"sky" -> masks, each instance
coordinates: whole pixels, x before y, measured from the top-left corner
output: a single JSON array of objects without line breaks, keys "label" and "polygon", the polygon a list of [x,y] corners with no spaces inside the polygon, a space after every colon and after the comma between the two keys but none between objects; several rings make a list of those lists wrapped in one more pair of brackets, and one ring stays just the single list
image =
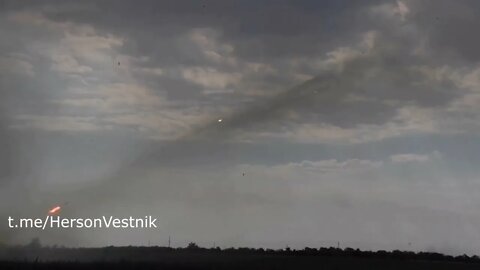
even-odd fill
[{"label": "sky", "polygon": [[[480,254],[480,174],[480,36],[480,4],[476,1],[289,1],[285,0],[235,1],[1,1],[0,6],[0,214],[0,243],[23,244],[38,236],[43,244],[68,246],[167,245],[170,235],[173,246],[185,246],[191,241],[203,246],[243,246],[275,248],[337,246],[367,249],[400,249],[475,254]],[[151,215],[159,218],[158,229],[98,229],[24,230],[7,228],[7,217],[43,217],[53,205],[63,205],[62,217],[137,216]]]}]

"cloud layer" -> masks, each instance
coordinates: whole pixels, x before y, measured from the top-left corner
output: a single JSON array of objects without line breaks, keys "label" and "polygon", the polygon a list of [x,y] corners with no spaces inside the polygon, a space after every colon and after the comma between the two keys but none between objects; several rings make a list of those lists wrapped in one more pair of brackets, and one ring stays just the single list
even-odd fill
[{"label": "cloud layer", "polygon": [[[473,209],[480,203],[472,193],[477,190],[480,102],[480,72],[477,30],[480,23],[477,4],[467,1],[272,1],[238,2],[212,1],[143,1],[2,1],[0,11],[0,89],[0,145],[4,150],[0,155],[1,216],[9,215],[12,205],[20,205],[19,213],[34,214],[61,200],[72,200],[70,212],[82,214],[123,211],[155,212],[164,220],[163,234],[178,234],[178,243],[216,238],[227,245],[260,245],[285,246],[286,242],[301,246],[341,241],[363,248],[411,248],[401,241],[406,238],[418,240],[418,249],[439,249],[450,253],[478,250],[476,225],[480,220]],[[65,244],[104,245],[120,238],[115,244],[128,244],[152,236],[154,232],[111,233],[89,237],[80,232],[72,233]],[[35,233],[22,236],[1,228],[0,241],[24,241]],[[55,243],[68,239],[53,232],[43,235],[46,242]],[[448,236],[453,227],[463,229]],[[237,216],[251,216],[242,222]],[[317,235],[320,242],[310,242]]]}]

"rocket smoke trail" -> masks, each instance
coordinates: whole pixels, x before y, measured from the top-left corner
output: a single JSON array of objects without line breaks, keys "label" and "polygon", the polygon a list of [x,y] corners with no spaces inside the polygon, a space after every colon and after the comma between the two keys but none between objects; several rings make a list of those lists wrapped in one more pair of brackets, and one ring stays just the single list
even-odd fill
[{"label": "rocket smoke trail", "polygon": [[[301,108],[306,109],[315,105],[315,99],[331,97],[336,86],[339,82],[335,80],[324,81],[324,76],[320,76],[303,83],[262,102],[259,102],[229,115],[220,115],[216,119],[206,123],[201,126],[190,131],[174,140],[162,143],[154,143],[145,147],[144,152],[123,166],[116,172],[95,184],[73,194],[72,197],[82,196],[89,193],[89,197],[94,198],[101,201],[109,199],[111,192],[111,185],[118,189],[119,186],[125,186],[124,192],[128,192],[128,188],[129,182],[122,176],[129,175],[129,170],[137,165],[143,165],[147,164],[157,168],[159,164],[169,163],[173,161],[178,161],[193,156],[205,155],[204,150],[194,147],[189,147],[188,150],[184,150],[184,144],[194,145],[198,143],[212,144],[218,147],[222,147],[234,136],[240,132],[259,125],[270,125],[274,126],[282,123],[285,119],[288,112]],[[135,181],[141,181],[141,179],[135,179]]]}]

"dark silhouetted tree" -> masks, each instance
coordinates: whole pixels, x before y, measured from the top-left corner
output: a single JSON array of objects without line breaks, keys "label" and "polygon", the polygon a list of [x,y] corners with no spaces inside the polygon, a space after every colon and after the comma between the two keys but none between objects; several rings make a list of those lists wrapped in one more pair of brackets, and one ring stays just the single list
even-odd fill
[{"label": "dark silhouetted tree", "polygon": [[189,249],[198,249],[199,247],[196,243],[192,242],[190,242],[187,247]]}]

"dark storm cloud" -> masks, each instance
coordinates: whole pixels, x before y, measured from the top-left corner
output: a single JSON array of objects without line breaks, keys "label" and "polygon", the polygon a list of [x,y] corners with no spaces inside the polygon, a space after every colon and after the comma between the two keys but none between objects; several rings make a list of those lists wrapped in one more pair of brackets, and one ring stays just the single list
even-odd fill
[{"label": "dark storm cloud", "polygon": [[[446,70],[475,67],[478,56],[474,31],[479,20],[475,2],[313,1],[0,1],[2,40],[0,44],[0,68],[16,62],[17,69],[1,68],[0,131],[0,170],[1,186],[14,185],[3,190],[1,219],[12,205],[19,205],[19,213],[34,215],[61,201],[69,201],[68,214],[116,214],[153,212],[161,215],[165,228],[193,241],[203,235],[218,237],[226,243],[234,245],[255,239],[255,228],[268,228],[261,239],[267,242],[283,237],[286,230],[277,224],[292,224],[301,245],[310,237],[325,233],[338,236],[359,227],[358,235],[365,235],[372,226],[386,231],[379,239],[388,247],[399,241],[394,235],[418,237],[451,211],[459,214],[452,226],[466,226],[459,235],[460,242],[470,244],[477,234],[462,219],[476,202],[457,198],[473,198],[478,144],[476,134],[459,135],[453,132],[446,135],[426,136],[417,130],[439,131],[430,121],[449,120],[449,106],[466,93],[457,89],[463,70],[456,81],[447,77],[426,76],[442,66]],[[143,128],[153,126],[160,132],[172,128],[163,122],[166,118],[178,123],[204,109],[209,115],[182,123],[186,128],[166,139],[145,140]],[[70,237],[88,245],[103,245],[117,239],[119,244],[130,244],[128,236],[116,237],[104,232],[75,232]],[[291,141],[273,136],[300,129],[305,124],[333,127],[326,135],[342,143],[328,144],[318,130],[306,130],[314,140],[299,139]],[[407,115],[412,125],[404,125],[398,111],[408,107],[427,111],[427,120],[421,121],[424,115]],[[451,227],[446,225],[423,239],[424,243],[438,243]],[[55,56],[60,53],[73,57],[62,68],[55,66]],[[396,227],[392,214],[399,210],[410,219]],[[45,237],[53,242],[65,241],[62,236],[53,232]],[[104,59],[107,64],[82,59],[83,54]],[[107,95],[101,91],[121,88],[119,82],[132,86]],[[359,238],[368,249],[368,239],[349,234],[346,241]],[[364,201],[361,211],[369,218],[361,218],[355,206]],[[74,117],[90,117],[80,125]],[[366,138],[351,143],[362,132]],[[393,206],[376,212],[386,202]],[[464,123],[453,119],[462,132]],[[162,109],[173,109],[173,113],[164,115]],[[34,125],[27,119],[41,119]],[[72,89],[86,92],[71,94]],[[87,47],[99,41],[99,47]],[[430,212],[428,219],[418,218]],[[349,224],[341,229],[335,224]]]},{"label": "dark storm cloud", "polygon": [[104,1],[100,2],[85,2],[80,6],[67,2],[54,2],[42,11],[49,18],[58,22],[69,21],[93,25],[100,31],[122,35],[128,37],[123,48],[125,53],[142,56],[148,55],[155,64],[162,63],[169,65],[196,65],[203,64],[204,59],[196,52],[196,48],[178,38],[181,34],[189,31],[193,28],[212,28],[220,33],[220,41],[231,42],[235,47],[235,55],[243,59],[269,61],[279,58],[286,58],[319,54],[337,46],[346,40],[351,41],[351,32],[368,30],[368,26],[359,26],[360,17],[357,11],[370,4],[368,3],[349,3],[341,1],[315,2],[277,1],[237,2],[211,1],[202,2],[186,1],[179,3],[167,1],[147,1],[133,2]]},{"label": "dark storm cloud", "polygon": [[[449,46],[444,42],[429,42],[433,55],[427,59],[411,55],[422,35],[431,29],[423,25],[414,35],[404,33],[409,26],[407,22],[387,21],[379,25],[377,20],[368,15],[369,8],[379,2],[346,3],[334,1],[325,3],[284,1],[236,2],[215,1],[174,3],[170,2],[146,1],[139,3],[101,1],[77,5],[67,2],[57,6],[51,5],[42,12],[49,18],[59,22],[70,21],[92,25],[105,33],[113,33],[126,37],[126,42],[122,48],[123,52],[132,55],[150,57],[144,66],[178,67],[201,66],[208,62],[197,47],[193,46],[180,36],[195,28],[211,28],[219,32],[218,40],[234,46],[233,56],[240,60],[258,60],[275,65],[279,59],[313,58],[344,44],[358,41],[360,33],[373,29],[380,33],[372,52],[347,62],[343,71],[339,73],[320,74],[309,86],[309,90],[297,91],[300,87],[283,93],[269,101],[261,101],[250,110],[243,110],[222,128],[249,125],[247,124],[269,120],[281,119],[285,114],[293,111],[301,114],[302,119],[329,123],[342,127],[349,127],[358,124],[381,124],[393,117],[397,108],[407,103],[423,106],[442,106],[457,95],[450,90],[451,85],[417,85],[423,76],[410,69],[414,66],[427,64],[437,57],[437,47]],[[165,89],[171,99],[202,99],[198,86],[187,84],[179,78],[166,77],[145,81],[155,89]],[[462,24],[456,25],[456,20],[449,20],[449,28],[433,31],[445,31],[437,36],[449,37],[457,27],[463,29]],[[370,100],[350,103],[343,102],[350,93]],[[430,2],[410,12],[416,16],[421,16],[422,10],[429,10]],[[385,100],[401,101],[397,106],[385,105]],[[213,65],[225,71],[232,68],[221,64]],[[366,79],[367,73],[373,71],[376,77]],[[446,11],[449,6],[439,5],[438,9]],[[463,49],[451,43],[451,49]],[[273,83],[281,78],[271,78]],[[266,84],[264,91],[271,91]],[[339,113],[338,106],[344,108]],[[397,2],[386,2],[393,5]]]},{"label": "dark storm cloud", "polygon": [[431,46],[441,51],[444,55],[449,56],[452,61],[457,55],[464,61],[468,62],[480,60],[480,54],[478,48],[480,45],[480,40],[475,33],[480,25],[480,20],[478,16],[478,12],[480,5],[477,1],[471,1],[467,0],[454,2],[440,0],[442,1],[412,1],[407,3],[412,7],[412,13],[411,18],[415,23],[419,25],[428,39]]},{"label": "dark storm cloud", "polygon": [[[70,21],[90,24],[109,33],[120,33],[131,37],[132,47],[126,46],[130,53],[138,53],[143,55],[156,56],[158,61],[170,61],[177,64],[185,58],[176,59],[171,54],[174,44],[168,45],[168,38],[192,28],[210,27],[221,30],[223,39],[233,42],[236,46],[236,51],[240,56],[257,58],[282,57],[315,54],[338,45],[345,39],[351,40],[352,33],[365,31],[372,27],[381,28],[386,26],[377,24],[378,18],[365,17],[364,10],[377,4],[390,4],[395,5],[396,1],[372,1],[359,3],[344,1],[270,1],[241,2],[219,1],[183,1],[179,3],[171,1],[100,1],[84,1],[80,4],[75,1],[51,1],[35,2],[2,1],[5,11],[32,9],[41,10],[51,19],[59,21]],[[473,53],[476,44],[469,32],[477,26],[478,20],[474,13],[476,3],[472,1],[458,1],[454,3],[447,1],[413,1],[408,3],[410,11],[408,18],[417,22],[425,34],[433,38],[431,46],[457,51],[462,54]]]},{"label": "dark storm cloud", "polygon": [[[126,2],[110,1],[93,2],[85,1],[80,5],[73,2],[61,1],[52,3],[44,11],[49,18],[59,21],[71,21],[90,24],[109,33],[117,33],[131,37],[125,48],[129,53],[153,56],[156,61],[164,61],[169,64],[189,63],[198,63],[198,59],[181,57],[172,53],[180,43],[171,43],[170,38],[175,36],[192,28],[211,28],[220,30],[222,39],[235,44],[237,56],[259,59],[281,58],[302,55],[312,55],[324,52],[352,39],[352,33],[387,27],[392,24],[379,25],[378,18],[366,16],[365,11],[376,4],[388,4],[395,5],[396,1],[363,1],[359,3],[344,1],[274,1],[236,2],[214,1],[183,1],[179,3],[168,1],[154,1]],[[408,5],[411,11],[407,19],[417,22],[424,34],[433,38],[430,48],[444,48],[464,54],[468,52],[473,53],[475,46],[475,40],[471,40],[471,29],[475,29],[479,19],[474,17],[475,1],[459,1],[455,4],[448,1],[413,1]],[[400,23],[393,25],[392,29],[405,26]],[[23,5],[10,2],[11,6]]]}]

